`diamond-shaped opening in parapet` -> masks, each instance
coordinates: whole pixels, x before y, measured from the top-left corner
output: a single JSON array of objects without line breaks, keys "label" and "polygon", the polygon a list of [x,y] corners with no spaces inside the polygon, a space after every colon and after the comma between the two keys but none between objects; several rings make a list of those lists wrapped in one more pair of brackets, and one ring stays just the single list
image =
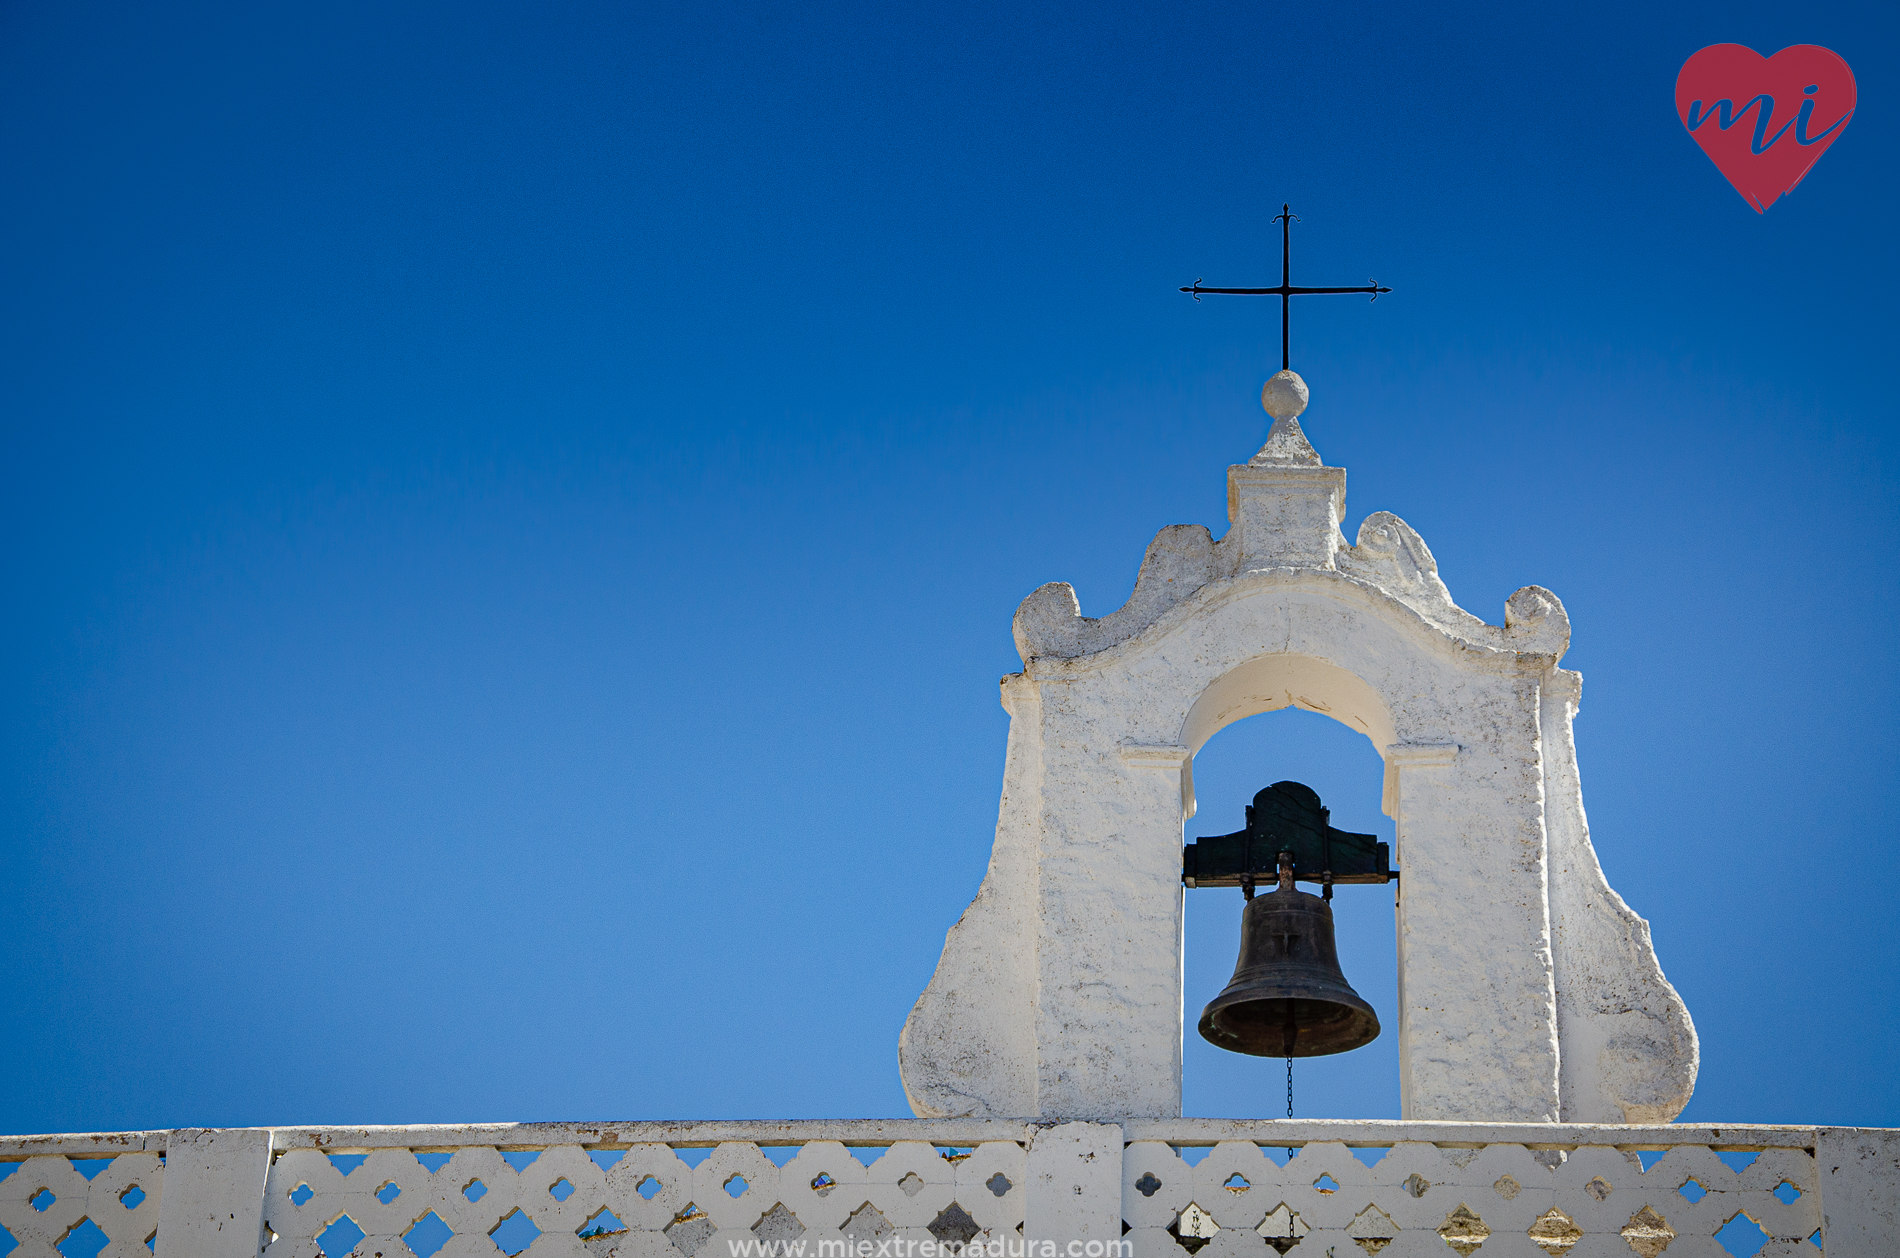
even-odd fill
[{"label": "diamond-shaped opening in parapet", "polygon": [[716,1229],[709,1217],[694,1204],[689,1203],[662,1231],[677,1250],[687,1258],[692,1258]]},{"label": "diamond-shaped opening in parapet", "polygon": [[847,1150],[852,1157],[868,1168],[885,1154],[888,1150],[887,1146],[874,1146],[848,1145]]},{"label": "diamond-shaped opening in parapet", "polygon": [[541,1234],[541,1230],[525,1212],[516,1207],[488,1232],[491,1240],[502,1253],[512,1258],[528,1249]]},{"label": "diamond-shaped opening in parapet", "polygon": [[603,1173],[609,1171],[626,1156],[627,1151],[620,1149],[596,1149],[587,1151],[589,1159],[595,1163]]},{"label": "diamond-shaped opening in parapet", "polygon": [[924,1180],[914,1172],[909,1172],[897,1182],[897,1187],[904,1192],[907,1197],[914,1197],[926,1186]]},{"label": "diamond-shaped opening in parapet", "polygon": [[451,1160],[453,1153],[446,1151],[434,1151],[432,1152],[416,1152],[412,1154],[418,1162],[429,1173],[433,1175]]},{"label": "diamond-shaped opening in parapet", "polygon": [[845,1220],[838,1230],[851,1242],[878,1242],[893,1234],[895,1230],[873,1204],[866,1201]]},{"label": "diamond-shaped opening in parapet", "polygon": [[1375,1167],[1391,1151],[1391,1146],[1364,1146],[1362,1147],[1353,1147],[1349,1150],[1352,1155],[1364,1165],[1369,1168]]},{"label": "diamond-shaped opening in parapet", "polygon": [[1223,1182],[1222,1187],[1235,1194],[1246,1193],[1251,1187],[1250,1181],[1237,1172],[1232,1174]]},{"label": "diamond-shaped opening in parapet", "polygon": [[29,1203],[35,1210],[43,1213],[53,1204],[57,1201],[57,1197],[47,1188],[43,1187],[28,1199]]},{"label": "diamond-shaped opening in parapet", "polygon": [[85,1158],[69,1157],[67,1161],[89,1182],[114,1161],[113,1157],[97,1158]]},{"label": "diamond-shaped opening in parapet", "polygon": [[1634,1155],[1638,1161],[1641,1171],[1646,1172],[1650,1169],[1667,1154],[1667,1150],[1634,1150]]},{"label": "diamond-shaped opening in parapet", "polygon": [[287,1194],[292,1204],[301,1207],[316,1194],[307,1183],[300,1183]]},{"label": "diamond-shaped opening in parapet", "polygon": [[54,1247],[65,1258],[95,1258],[111,1240],[90,1218],[82,1218],[68,1230]]},{"label": "diamond-shaped opening in parapet", "polygon": [[836,1182],[828,1173],[820,1172],[811,1179],[809,1186],[814,1194],[820,1197],[828,1195],[836,1186]]},{"label": "diamond-shaped opening in parapet", "polygon": [[940,1244],[963,1247],[983,1229],[957,1202],[953,1202],[940,1212],[926,1228]]},{"label": "diamond-shaped opening in parapet", "polygon": [[1561,1258],[1584,1237],[1583,1231],[1577,1226],[1572,1218],[1559,1208],[1553,1206],[1537,1217],[1526,1231],[1527,1236],[1553,1258]]},{"label": "diamond-shaped opening in parapet", "polygon": [[500,1157],[507,1164],[518,1174],[525,1171],[540,1155],[540,1149],[518,1149],[514,1150],[498,1150]]},{"label": "diamond-shaped opening in parapet", "polygon": [[585,1241],[623,1233],[628,1230],[625,1224],[606,1207],[601,1207],[576,1229],[578,1238]]},{"label": "diamond-shaped opening in parapet", "polygon": [[1785,1204],[1792,1204],[1802,1196],[1800,1190],[1790,1182],[1784,1181],[1774,1189],[1772,1195]]},{"label": "diamond-shaped opening in parapet", "polygon": [[636,1185],[635,1190],[643,1199],[650,1201],[664,1189],[663,1183],[655,1177],[650,1175],[645,1177]]},{"label": "diamond-shaped opening in parapet", "polygon": [[1739,1174],[1753,1164],[1761,1155],[1759,1150],[1716,1150],[1716,1157],[1733,1171]]},{"label": "diamond-shaped opening in parapet", "polygon": [[968,1147],[936,1146],[939,1155],[945,1160],[954,1164],[967,1159],[973,1154],[974,1148]]},{"label": "diamond-shaped opening in parapet", "polygon": [[802,1145],[757,1145],[759,1153],[775,1166],[781,1169],[801,1151]]},{"label": "diamond-shaped opening in parapet", "polygon": [[736,1199],[742,1196],[750,1186],[743,1176],[735,1173],[727,1178],[721,1185],[730,1198]]},{"label": "diamond-shaped opening in parapet", "polygon": [[327,1258],[342,1258],[351,1253],[367,1233],[346,1213],[336,1219],[316,1237],[317,1245]]},{"label": "diamond-shaped opening in parapet", "polygon": [[487,1186],[477,1178],[464,1185],[461,1191],[465,1198],[472,1203],[477,1202],[489,1192]]},{"label": "diamond-shaped opening in parapet", "polygon": [[1632,1215],[1626,1226],[1619,1230],[1621,1236],[1639,1258],[1657,1258],[1678,1235],[1664,1217],[1649,1204],[1645,1204]]},{"label": "diamond-shaped opening in parapet", "polygon": [[1298,1154],[1298,1148],[1294,1146],[1271,1146],[1264,1145],[1258,1146],[1263,1155],[1278,1168],[1284,1169]]},{"label": "diamond-shaped opening in parapet", "polygon": [[768,1247],[790,1243],[803,1236],[807,1229],[783,1203],[775,1203],[750,1229],[763,1245]]},{"label": "diamond-shaped opening in parapet", "polygon": [[372,1193],[378,1201],[385,1205],[391,1204],[395,1199],[401,1195],[402,1189],[393,1181],[387,1181]]},{"label": "diamond-shaped opening in parapet", "polygon": [[[1000,1198],[1006,1195],[1014,1185],[1002,1172],[998,1171],[987,1180],[984,1185],[994,1196]],[[1152,1196],[1153,1188],[1144,1191],[1144,1195]],[[1154,1180],[1154,1187],[1159,1188],[1159,1180]],[[1153,1180],[1152,1175],[1147,1175],[1144,1179]],[[1141,1187],[1138,1181],[1137,1188]]]},{"label": "diamond-shaped opening in parapet", "polygon": [[328,1159],[331,1163],[343,1176],[347,1177],[367,1160],[367,1154],[327,1154]]},{"label": "diamond-shaped opening in parapet", "polygon": [[1679,1187],[1678,1191],[1681,1195],[1692,1203],[1698,1202],[1706,1195],[1707,1189],[1695,1178],[1691,1178]]},{"label": "diamond-shaped opening in parapet", "polygon": [[1197,1146],[1171,1146],[1184,1163],[1191,1167],[1195,1166],[1212,1152],[1212,1145],[1199,1145]]},{"label": "diamond-shaped opening in parapet", "polygon": [[575,1187],[564,1177],[548,1187],[548,1193],[559,1202],[563,1202],[576,1191]]},{"label": "diamond-shaped opening in parapet", "polygon": [[1613,1193],[1613,1185],[1599,1176],[1593,1178],[1584,1185],[1584,1191],[1595,1200],[1600,1202],[1605,1200]]},{"label": "diamond-shaped opening in parapet", "polygon": [[1281,1255],[1287,1254],[1311,1230],[1301,1217],[1283,1202],[1266,1215],[1262,1222],[1253,1230]]},{"label": "diamond-shaped opening in parapet", "polygon": [[1492,1230],[1479,1215],[1471,1211],[1466,1203],[1462,1202],[1449,1213],[1437,1231],[1447,1244],[1463,1258],[1468,1258],[1492,1235]]},{"label": "diamond-shaped opening in parapet", "polygon": [[19,1246],[19,1242],[4,1226],[0,1226],[0,1258],[5,1258]]},{"label": "diamond-shaped opening in parapet", "polygon": [[118,1198],[124,1208],[134,1210],[146,1199],[148,1195],[139,1184],[134,1183],[121,1191]]},{"label": "diamond-shaped opening in parapet", "polygon": [[[155,1254],[156,1229],[143,1241],[147,1248]],[[4,1255],[0,1255],[0,1258],[4,1258]]]},{"label": "diamond-shaped opening in parapet", "polygon": [[418,1220],[401,1236],[404,1242],[418,1258],[432,1258],[453,1236],[452,1230],[431,1210]]},{"label": "diamond-shaped opening in parapet", "polygon": [[[1814,1232],[1807,1237],[1807,1241],[1818,1250],[1824,1249],[1822,1229],[1817,1228]],[[4,1258],[1,1254],[0,1258]]]},{"label": "diamond-shaped opening in parapet", "polygon": [[23,1163],[19,1161],[0,1161],[0,1182],[3,1182],[20,1169]]},{"label": "diamond-shaped opening in parapet", "polygon": [[1329,1195],[1338,1192],[1340,1185],[1330,1174],[1322,1174],[1312,1185],[1317,1192]]},{"label": "diamond-shaped opening in parapet", "polygon": [[1163,1186],[1163,1182],[1151,1172],[1144,1172],[1140,1178],[1135,1181],[1134,1186],[1144,1197],[1150,1198]]},{"label": "diamond-shaped opening in parapet", "polygon": [[712,1146],[691,1146],[673,1148],[674,1155],[689,1168],[695,1168],[714,1152]]},{"label": "diamond-shaped opening in parapet", "polygon": [[1744,1212],[1736,1214],[1714,1234],[1714,1238],[1732,1258],[1753,1258],[1771,1238],[1759,1224]]},{"label": "diamond-shaped opening in parapet", "polygon": [[1211,1216],[1196,1203],[1190,1202],[1166,1229],[1188,1253],[1195,1253],[1216,1236],[1221,1229]]}]

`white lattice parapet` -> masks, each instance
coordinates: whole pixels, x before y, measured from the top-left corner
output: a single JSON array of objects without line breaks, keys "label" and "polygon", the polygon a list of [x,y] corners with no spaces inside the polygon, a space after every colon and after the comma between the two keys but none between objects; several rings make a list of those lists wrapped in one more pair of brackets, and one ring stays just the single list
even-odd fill
[{"label": "white lattice parapet", "polygon": [[516,1258],[944,1258],[965,1252],[990,1258],[1269,1258],[1405,1258],[1409,1255],[1557,1258],[1827,1255],[1860,1258],[1900,1254],[1900,1131],[1858,1128],[1522,1125],[1405,1122],[1177,1120],[1110,1123],[964,1120],[573,1124],[202,1130],[0,1139],[0,1258]]}]

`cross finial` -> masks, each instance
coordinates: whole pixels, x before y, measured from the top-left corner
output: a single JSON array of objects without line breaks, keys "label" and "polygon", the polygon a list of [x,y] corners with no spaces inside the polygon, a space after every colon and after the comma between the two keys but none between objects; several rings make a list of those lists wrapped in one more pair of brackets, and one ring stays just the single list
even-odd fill
[{"label": "cross finial", "polygon": [[1251,295],[1279,295],[1282,301],[1282,373],[1290,372],[1290,335],[1289,330],[1290,296],[1295,295],[1366,293],[1375,301],[1377,295],[1393,291],[1370,281],[1367,286],[1347,287],[1318,287],[1294,286],[1290,284],[1290,223],[1298,219],[1290,212],[1290,204],[1283,204],[1283,212],[1272,220],[1281,224],[1283,231],[1283,268],[1281,285],[1273,288],[1223,288],[1203,287],[1198,278],[1192,286],[1181,287],[1180,291],[1193,295],[1197,302],[1202,294]]}]

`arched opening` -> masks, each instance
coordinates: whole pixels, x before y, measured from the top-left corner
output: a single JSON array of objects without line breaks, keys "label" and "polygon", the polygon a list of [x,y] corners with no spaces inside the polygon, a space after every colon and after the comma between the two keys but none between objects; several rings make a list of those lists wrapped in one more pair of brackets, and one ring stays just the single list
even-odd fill
[{"label": "arched opening", "polygon": [[[1214,683],[1188,713],[1180,741],[1197,750],[1192,773],[1198,814],[1185,825],[1187,838],[1233,832],[1244,826],[1245,806],[1264,786],[1290,778],[1314,788],[1326,803],[1334,826],[1394,842],[1393,822],[1382,813],[1386,781],[1381,749],[1395,741],[1386,707],[1369,685],[1344,670],[1306,656],[1276,655],[1244,664]],[[1296,1118],[1398,1118],[1401,1112],[1394,891],[1391,886],[1338,887],[1333,902],[1340,965],[1350,983],[1378,1012],[1382,1029],[1377,1041],[1348,1053],[1294,1062]],[[1183,1113],[1191,1116],[1286,1117],[1285,1061],[1234,1054],[1208,1044],[1195,1030],[1201,1009],[1230,979],[1238,950],[1242,892],[1232,889],[1199,889],[1186,893],[1183,988],[1184,1016]]]},{"label": "arched opening", "polygon": [[[1213,735],[1233,723],[1254,715],[1290,707],[1327,716],[1368,739],[1378,755],[1397,741],[1392,719],[1382,699],[1372,687],[1349,671],[1311,656],[1282,653],[1260,656],[1229,671],[1209,685],[1191,707],[1184,720],[1179,743],[1197,754]],[[1185,803],[1188,817],[1195,815],[1198,794],[1193,785],[1197,770],[1190,764]],[[1381,808],[1390,812],[1394,782],[1389,770],[1381,777]]]}]

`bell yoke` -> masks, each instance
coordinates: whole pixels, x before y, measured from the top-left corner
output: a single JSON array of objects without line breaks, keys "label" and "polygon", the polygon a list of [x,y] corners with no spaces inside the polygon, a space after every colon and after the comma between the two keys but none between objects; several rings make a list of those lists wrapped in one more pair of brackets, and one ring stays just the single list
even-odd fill
[{"label": "bell yoke", "polygon": [[[1239,958],[1230,984],[1207,1005],[1199,1021],[1200,1034],[1217,1047],[1249,1055],[1294,1058],[1342,1053],[1371,1042],[1381,1031],[1375,1011],[1347,982],[1338,964],[1330,903],[1333,886],[1340,883],[1387,883],[1400,877],[1389,865],[1389,846],[1373,837],[1333,829],[1318,795],[1303,784],[1287,781],[1263,789],[1247,809],[1247,827],[1234,834],[1201,839],[1184,847],[1183,880],[1188,888],[1241,886],[1245,897]],[[1255,898],[1255,882],[1261,873],[1278,878],[1275,892]],[[1320,897],[1296,889],[1296,879],[1321,884]]]}]

